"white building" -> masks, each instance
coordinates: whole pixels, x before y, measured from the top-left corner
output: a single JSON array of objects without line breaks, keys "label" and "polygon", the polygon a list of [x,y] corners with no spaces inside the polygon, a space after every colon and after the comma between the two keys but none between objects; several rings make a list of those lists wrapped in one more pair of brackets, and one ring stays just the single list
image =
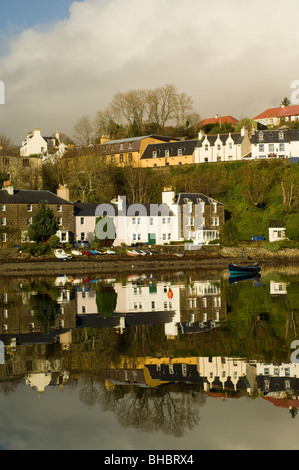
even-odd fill
[{"label": "white building", "polygon": [[43,156],[47,154],[48,146],[46,141],[41,135],[40,129],[35,128],[37,129],[34,129],[33,133],[28,133],[25,139],[22,143],[20,150],[20,156],[25,157],[27,157],[31,155],[36,155]]},{"label": "white building", "polygon": [[119,196],[107,204],[95,204],[81,203],[75,204],[75,239],[92,242],[95,238],[95,232],[98,239],[105,239],[114,240],[114,246],[139,244],[162,245],[174,241],[183,243],[188,239],[190,245],[195,246],[208,243],[212,240],[219,239],[219,230],[224,221],[224,208],[223,204],[199,193],[179,193],[177,196],[171,188],[163,191],[161,204],[127,204],[125,196]]},{"label": "white building", "polygon": [[194,155],[195,163],[224,162],[241,160],[250,156],[251,145],[248,132],[244,127],[240,133],[233,133],[213,135],[207,135],[200,131],[198,137],[198,143],[195,149]]},{"label": "white building", "polygon": [[252,129],[251,134],[251,158],[254,159],[279,158],[284,158],[299,157],[299,129],[289,129],[284,127],[276,130],[256,130]]},{"label": "white building", "polygon": [[66,150],[67,146],[62,142],[60,140],[59,132],[57,131],[54,136],[48,137],[43,137],[39,128],[35,128],[33,132],[28,133],[25,139],[22,143],[20,150],[20,156],[25,157],[32,155],[37,155],[43,158],[43,160],[47,160],[50,158],[56,157],[61,158],[64,154]]},{"label": "white building", "polygon": [[272,242],[278,241],[286,239],[284,222],[272,220],[274,221],[270,221],[269,232],[269,241]]}]

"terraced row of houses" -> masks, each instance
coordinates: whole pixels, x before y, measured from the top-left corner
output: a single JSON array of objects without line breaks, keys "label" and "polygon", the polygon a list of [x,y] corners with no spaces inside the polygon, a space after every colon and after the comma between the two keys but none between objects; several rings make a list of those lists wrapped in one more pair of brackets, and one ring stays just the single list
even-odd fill
[{"label": "terraced row of houses", "polygon": [[120,196],[104,204],[80,203],[70,203],[68,188],[61,186],[55,194],[49,191],[41,190],[15,190],[10,182],[6,182],[0,193],[0,242],[2,246],[9,242],[15,244],[28,241],[28,228],[31,224],[34,216],[38,210],[40,201],[46,201],[48,207],[52,210],[58,221],[58,229],[57,234],[61,242],[70,243],[80,240],[85,240],[90,243],[94,241],[96,234],[98,239],[103,240],[108,238],[114,246],[129,245],[140,243],[157,244],[166,244],[173,241],[180,242],[188,241],[190,247],[209,243],[210,241],[219,239],[219,231],[225,220],[224,204],[199,193],[182,193],[176,194],[171,188],[167,188],[162,192],[162,204],[128,204],[125,197]]}]

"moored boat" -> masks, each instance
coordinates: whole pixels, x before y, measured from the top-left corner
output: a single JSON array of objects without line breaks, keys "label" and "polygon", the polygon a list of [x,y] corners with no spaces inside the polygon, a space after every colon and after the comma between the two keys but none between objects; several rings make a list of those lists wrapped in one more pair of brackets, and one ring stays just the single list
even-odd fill
[{"label": "moored boat", "polygon": [[256,263],[252,266],[239,266],[235,264],[231,264],[231,262],[228,266],[228,268],[230,272],[231,275],[236,275],[240,276],[241,275],[245,275],[254,274],[260,272],[261,268],[261,266],[257,263]]}]

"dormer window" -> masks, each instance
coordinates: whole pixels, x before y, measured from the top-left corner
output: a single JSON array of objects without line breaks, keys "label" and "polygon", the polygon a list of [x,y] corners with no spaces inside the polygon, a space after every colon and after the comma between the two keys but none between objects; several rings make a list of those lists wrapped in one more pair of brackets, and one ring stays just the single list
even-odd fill
[{"label": "dormer window", "polygon": [[166,149],[165,152],[165,157],[169,157],[169,149]]},{"label": "dormer window", "polygon": [[259,139],[260,141],[264,140],[264,134],[261,130],[261,132],[259,132]]},{"label": "dormer window", "polygon": [[285,132],[281,131],[279,133],[279,138],[280,140],[284,139],[284,133]]},{"label": "dormer window", "polygon": [[182,156],[183,153],[182,148],[179,148],[178,151],[178,156]]},{"label": "dormer window", "polygon": [[152,153],[153,158],[157,158],[157,152],[155,149]]}]

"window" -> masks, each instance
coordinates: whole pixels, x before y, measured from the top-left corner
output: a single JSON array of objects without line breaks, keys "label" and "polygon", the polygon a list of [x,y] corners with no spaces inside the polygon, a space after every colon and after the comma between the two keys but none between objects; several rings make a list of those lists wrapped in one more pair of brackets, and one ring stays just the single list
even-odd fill
[{"label": "window", "polygon": [[284,133],[285,132],[281,131],[279,133],[279,138],[280,140],[284,139]]},{"label": "window", "polygon": [[6,211],[6,205],[5,204],[1,204],[1,206],[0,207],[2,212]]},{"label": "window", "polygon": [[7,233],[2,233],[1,236],[1,240],[4,244],[5,243],[7,239],[6,234]]},{"label": "window", "polygon": [[27,226],[30,226],[32,223],[32,217],[28,217],[30,218],[27,218]]},{"label": "window", "polygon": [[213,207],[213,212],[217,212],[217,203],[213,203],[212,205]]},{"label": "window", "polygon": [[129,153],[129,163],[133,162],[132,161],[132,153]]},{"label": "window", "polygon": [[32,212],[32,205],[28,204],[27,206],[27,210],[28,212]]},{"label": "window", "polygon": [[169,149],[166,149],[165,152],[165,157],[169,157]]},{"label": "window", "polygon": [[182,148],[179,148],[178,151],[178,156],[182,156],[183,153]]},{"label": "window", "polygon": [[151,304],[151,308],[154,309],[155,309],[155,301],[152,301]]},{"label": "window", "polygon": [[205,144],[205,151],[208,151],[209,149],[209,145],[207,144]]},{"label": "window", "polygon": [[29,159],[25,158],[27,159],[23,159],[23,166],[25,167],[29,167],[30,165]]},{"label": "window", "polygon": [[58,217],[57,220],[59,226],[63,225],[62,224],[62,217]]},{"label": "window", "polygon": [[10,159],[8,158],[3,158],[3,164],[5,165],[9,165],[10,161]]},{"label": "window", "polygon": [[124,160],[123,155],[124,154],[120,154],[119,159],[120,163],[123,163]]},{"label": "window", "polygon": [[119,149],[122,150],[124,149],[124,144],[122,143],[119,144]]},{"label": "window", "polygon": [[115,163],[115,155],[112,155],[111,158],[111,162],[114,163]]},{"label": "window", "polygon": [[280,143],[279,146],[279,151],[284,151],[285,149],[285,144]]},{"label": "window", "polygon": [[260,141],[264,140],[264,134],[261,130],[261,132],[259,132],[259,141]]},{"label": "window", "polygon": [[80,237],[81,242],[82,241],[85,240],[85,233],[83,232],[81,232]]},{"label": "window", "polygon": [[153,217],[150,217],[150,225],[152,226],[154,223]]},{"label": "window", "polygon": [[62,206],[60,205],[57,206],[57,211],[60,212],[62,212]]},{"label": "window", "polygon": [[157,152],[155,149],[152,153],[152,157],[155,158],[157,157]]},{"label": "window", "polygon": [[274,151],[274,144],[269,144],[269,151],[272,152]]},{"label": "window", "polygon": [[259,144],[259,152],[264,152],[264,144]]},{"label": "window", "polygon": [[1,217],[1,225],[4,226],[6,225],[6,217]]},{"label": "window", "polygon": [[211,225],[214,226],[219,226],[219,217],[212,217],[211,220]]},{"label": "window", "polygon": [[84,223],[84,217],[81,217],[80,220],[80,224],[83,225]]},{"label": "window", "polygon": [[133,148],[133,142],[129,142],[128,144],[128,148],[131,149]]}]

